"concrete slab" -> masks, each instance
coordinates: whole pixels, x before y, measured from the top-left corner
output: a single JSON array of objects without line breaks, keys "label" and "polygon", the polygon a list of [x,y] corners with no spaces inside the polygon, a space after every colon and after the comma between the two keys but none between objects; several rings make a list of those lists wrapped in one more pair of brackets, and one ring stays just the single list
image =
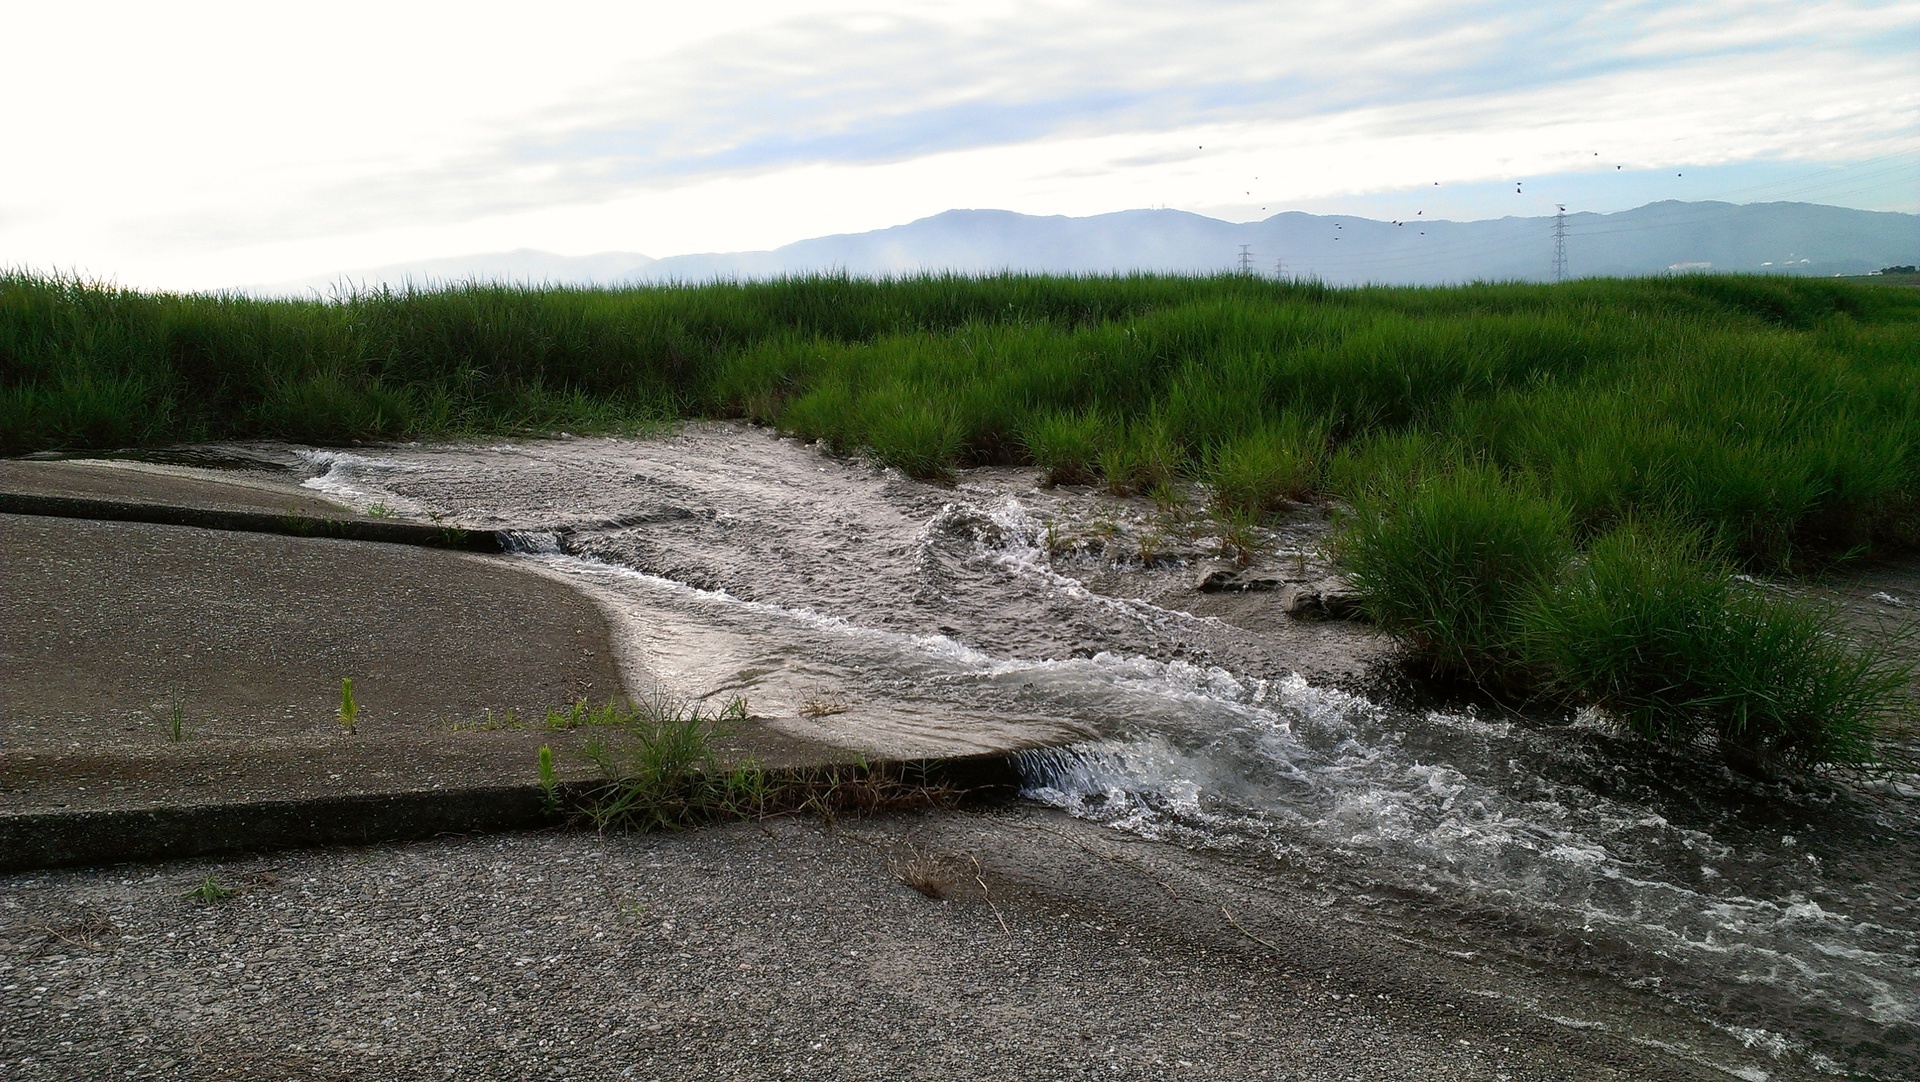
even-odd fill
[{"label": "concrete slab", "polygon": [[206,510],[302,515],[325,518],[366,518],[351,508],[262,470],[214,470],[106,459],[17,460],[0,460],[0,493],[18,496],[58,497],[148,504]]},{"label": "concrete slab", "polygon": [[264,471],[219,471],[102,460],[65,460],[57,461],[0,461],[0,513],[136,522],[306,537],[330,537],[492,553],[503,551],[498,536],[492,532],[362,514]]},{"label": "concrete slab", "polygon": [[[579,699],[600,703],[638,691],[617,661],[607,620],[590,599],[562,582],[516,568],[506,558],[325,537],[280,536],[137,522],[0,514],[0,867],[189,855],[231,848],[406,837],[544,821],[536,781],[539,747],[551,745],[563,777],[587,777],[583,731],[547,731],[545,712]],[[121,470],[13,462],[0,465],[0,488],[226,510],[273,508],[299,490]],[[846,762],[851,754],[747,724],[723,745],[726,754],[781,768]],[[352,678],[359,712],[351,733],[339,718],[342,678]]]}]

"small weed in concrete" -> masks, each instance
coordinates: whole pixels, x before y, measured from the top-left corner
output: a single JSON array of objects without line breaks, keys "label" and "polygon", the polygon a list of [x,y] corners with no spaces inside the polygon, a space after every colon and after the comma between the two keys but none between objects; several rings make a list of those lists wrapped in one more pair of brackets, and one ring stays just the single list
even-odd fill
[{"label": "small weed in concrete", "polygon": [[1139,560],[1142,566],[1151,568],[1157,565],[1166,555],[1167,538],[1158,531],[1147,530],[1138,535],[1137,542]]},{"label": "small weed in concrete", "polygon": [[176,743],[182,742],[186,737],[185,723],[186,715],[186,698],[183,694],[172,697],[165,714],[160,716],[161,723],[170,741]]},{"label": "small weed in concrete", "polygon": [[562,731],[585,727],[625,727],[631,724],[638,708],[613,702],[597,707],[591,706],[586,700],[579,700],[563,708],[548,711],[544,725],[550,731]]},{"label": "small weed in concrete", "polygon": [[183,894],[183,898],[205,904],[212,904],[227,900],[239,892],[235,889],[222,885],[214,875],[207,875],[201,883]]},{"label": "small weed in concrete", "polygon": [[1056,559],[1073,551],[1077,544],[1077,539],[1050,519],[1046,524],[1044,544],[1049,559]]},{"label": "small weed in concrete", "polygon": [[356,733],[356,722],[359,709],[353,695],[351,678],[342,678],[341,701],[337,712],[339,721],[348,736]]},{"label": "small weed in concrete", "polygon": [[558,809],[557,778],[551,746],[543,745],[538,751],[538,776],[548,811],[554,811]]}]

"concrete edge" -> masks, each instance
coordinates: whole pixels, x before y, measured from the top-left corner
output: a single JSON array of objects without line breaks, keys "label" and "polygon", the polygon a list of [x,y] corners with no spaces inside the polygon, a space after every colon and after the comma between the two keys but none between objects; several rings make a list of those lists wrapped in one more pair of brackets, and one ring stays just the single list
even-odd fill
[{"label": "concrete edge", "polygon": [[504,552],[499,535],[489,531],[362,518],[333,518],[294,513],[279,515],[261,512],[215,509],[130,501],[0,492],[0,513],[143,523],[304,537],[324,537],[486,553]]},{"label": "concrete edge", "polygon": [[[560,827],[578,817],[555,808],[578,807],[605,782],[585,781],[559,785],[553,799],[538,785],[493,786],[240,803],[149,807],[132,809],[0,815],[0,873],[55,867],[172,860],[279,849],[408,841],[446,835]],[[770,770],[773,780],[813,785],[884,777],[909,785],[945,786],[966,803],[1007,799],[1019,791],[1015,753],[987,753],[955,757],[821,765]]]}]

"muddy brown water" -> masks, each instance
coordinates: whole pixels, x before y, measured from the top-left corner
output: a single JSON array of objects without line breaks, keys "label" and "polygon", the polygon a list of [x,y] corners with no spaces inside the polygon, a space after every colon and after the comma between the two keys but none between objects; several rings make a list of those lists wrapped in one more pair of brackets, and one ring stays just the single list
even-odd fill
[{"label": "muddy brown water", "polygon": [[[1032,471],[982,470],[940,487],[739,425],[698,425],[655,438],[324,450],[264,446],[187,449],[158,457],[180,464],[278,472],[363,511],[502,531],[525,566],[581,585],[614,616],[628,665],[675,694],[718,702],[743,696],[754,714],[793,734],[887,756],[1023,747],[1029,798],[1113,828],[1231,860],[1277,864],[1367,920],[1550,970],[1600,974],[1691,1009],[1787,1071],[1912,1078],[1920,1068],[1920,777],[1894,774],[1836,776],[1793,787],[1759,783],[1692,760],[1649,757],[1593,716],[1518,716],[1367,691],[1389,654],[1381,640],[1352,625],[1306,625],[1276,613],[1272,595],[1204,596],[1191,588],[1219,543],[1180,513],[1073,489],[1041,490]],[[1308,515],[1263,537],[1274,573],[1309,579],[1325,571],[1318,520]],[[1894,610],[1918,601],[1864,579],[1844,586],[1850,601]]]}]

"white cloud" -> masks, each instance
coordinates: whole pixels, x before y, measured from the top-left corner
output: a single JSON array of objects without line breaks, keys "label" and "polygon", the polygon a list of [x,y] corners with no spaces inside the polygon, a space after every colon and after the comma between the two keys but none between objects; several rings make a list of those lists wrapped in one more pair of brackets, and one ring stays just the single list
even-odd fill
[{"label": "white cloud", "polygon": [[48,5],[21,15],[0,47],[0,94],[35,106],[0,114],[0,139],[31,167],[0,173],[0,262],[86,267],[144,284],[214,285],[493,248],[670,252],[768,246],[819,233],[879,226],[959,205],[1077,214],[1160,204],[1233,213],[1350,193],[1588,169],[1601,162],[1644,167],[1785,158],[1842,162],[1915,147],[1920,118],[1920,3],[1599,3],[1591,5],[1311,3],[937,4],[879,10],[835,2],[734,6],[339,4],[294,10],[260,5]]}]

